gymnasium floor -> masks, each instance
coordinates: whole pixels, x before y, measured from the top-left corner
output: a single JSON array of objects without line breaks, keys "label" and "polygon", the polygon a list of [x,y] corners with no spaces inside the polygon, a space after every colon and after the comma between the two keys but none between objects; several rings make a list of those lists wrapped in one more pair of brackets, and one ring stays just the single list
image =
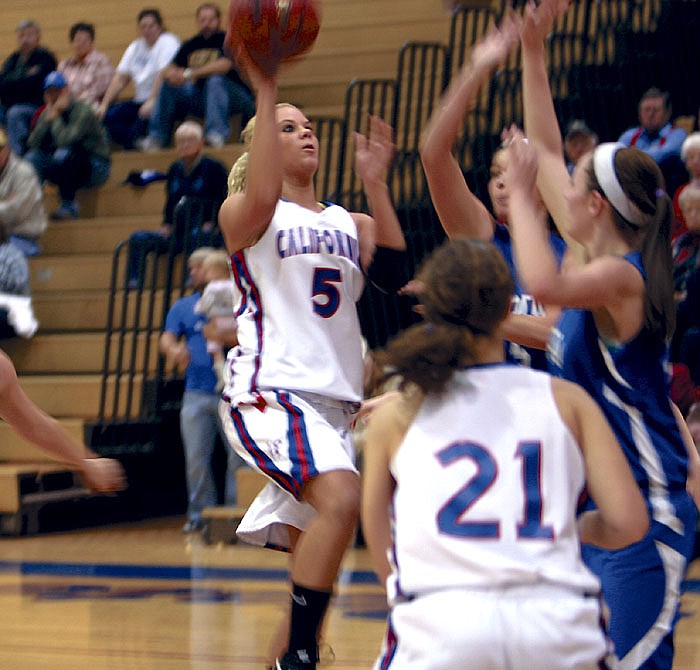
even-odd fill
[{"label": "gymnasium floor", "polygon": [[[0,538],[0,667],[4,670],[185,670],[213,670],[218,669],[261,670],[266,642],[286,602],[285,557],[275,552],[238,545],[205,545],[199,536],[188,538],[181,533],[182,518],[174,518],[17,538]],[[346,670],[370,669],[383,635],[384,600],[364,549],[352,549],[346,558],[325,634],[335,653],[335,662],[320,666]],[[676,633],[677,654],[674,670],[697,670],[700,666],[700,561],[693,562],[685,582],[681,620]]]}]

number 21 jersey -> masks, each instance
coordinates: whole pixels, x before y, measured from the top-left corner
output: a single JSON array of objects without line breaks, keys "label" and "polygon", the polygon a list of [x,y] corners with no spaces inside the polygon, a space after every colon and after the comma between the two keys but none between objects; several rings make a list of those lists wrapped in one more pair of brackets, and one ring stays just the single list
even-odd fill
[{"label": "number 21 jersey", "polygon": [[489,364],[455,372],[444,395],[426,397],[389,466],[397,483],[393,500],[394,522],[394,572],[387,587],[390,599],[454,588],[496,588],[533,584],[560,586],[588,594],[599,593],[599,582],[581,561],[576,518],[577,502],[585,483],[584,461],[578,445],[561,418],[551,390],[551,377],[546,373],[510,364]]}]

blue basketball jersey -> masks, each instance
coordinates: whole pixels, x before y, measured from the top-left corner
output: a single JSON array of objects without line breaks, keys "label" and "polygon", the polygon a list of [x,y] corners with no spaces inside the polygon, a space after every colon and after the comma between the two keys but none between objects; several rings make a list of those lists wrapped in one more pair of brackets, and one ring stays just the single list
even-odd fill
[{"label": "blue basketball jersey", "polygon": [[[511,312],[515,314],[543,316],[544,308],[521,284],[515,265],[510,234],[507,226],[497,222],[494,232],[493,242],[499,250],[508,264],[515,286]],[[547,370],[546,353],[542,350],[510,342],[506,342],[505,351],[507,360],[531,367],[535,369]],[[550,238],[550,245],[560,263],[567,248],[563,239],[551,233]]]},{"label": "blue basketball jersey", "polygon": [[[599,334],[592,312],[584,309],[566,309],[551,337],[547,354],[551,371],[556,375],[577,383],[587,390],[604,412],[622,447],[635,477],[648,503],[652,518],[682,535],[685,531],[670,500],[674,492],[685,492],[687,473],[687,452],[669,398],[666,368],[667,350],[666,343],[643,328],[631,342],[620,344],[607,341]],[[639,252],[624,256],[646,278]]]}]

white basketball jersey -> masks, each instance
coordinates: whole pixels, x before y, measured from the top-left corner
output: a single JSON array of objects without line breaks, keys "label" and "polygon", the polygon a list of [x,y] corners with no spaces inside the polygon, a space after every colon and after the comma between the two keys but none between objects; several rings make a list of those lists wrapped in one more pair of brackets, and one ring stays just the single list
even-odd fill
[{"label": "white basketball jersey", "polygon": [[476,366],[456,373],[443,396],[427,396],[390,464],[397,483],[394,498],[394,573],[388,583],[389,600],[451,588],[497,588],[512,585],[553,584],[588,593],[599,593],[599,582],[581,561],[576,522],[576,506],[585,482],[584,460],[575,440],[561,418],[551,390],[551,377],[545,373],[509,364]]},{"label": "white basketball jersey", "polygon": [[339,206],[330,206],[318,213],[281,199],[267,230],[257,243],[232,255],[231,261],[234,277],[243,297],[238,314],[238,345],[229,354],[229,384],[224,394],[235,404],[250,402],[257,390],[276,389],[311,392],[342,400],[357,401],[361,399],[363,375],[360,325],[355,303],[362,294],[364,281],[360,266],[358,236],[356,226],[349,213]]}]

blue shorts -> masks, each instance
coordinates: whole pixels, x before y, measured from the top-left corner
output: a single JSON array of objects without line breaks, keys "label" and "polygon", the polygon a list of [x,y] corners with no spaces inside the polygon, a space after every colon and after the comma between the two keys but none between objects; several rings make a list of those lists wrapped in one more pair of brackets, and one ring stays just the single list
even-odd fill
[{"label": "blue shorts", "polygon": [[582,546],[583,559],[589,568],[600,578],[605,601],[610,611],[609,622],[609,634],[614,644],[620,670],[671,670],[673,663],[673,634],[680,602],[680,588],[693,548],[697,511],[689,496],[684,496],[676,506],[679,518],[683,520],[686,529],[684,535],[679,535],[658,522],[653,522],[650,530],[641,541],[619,550],[611,551],[587,545]]}]

